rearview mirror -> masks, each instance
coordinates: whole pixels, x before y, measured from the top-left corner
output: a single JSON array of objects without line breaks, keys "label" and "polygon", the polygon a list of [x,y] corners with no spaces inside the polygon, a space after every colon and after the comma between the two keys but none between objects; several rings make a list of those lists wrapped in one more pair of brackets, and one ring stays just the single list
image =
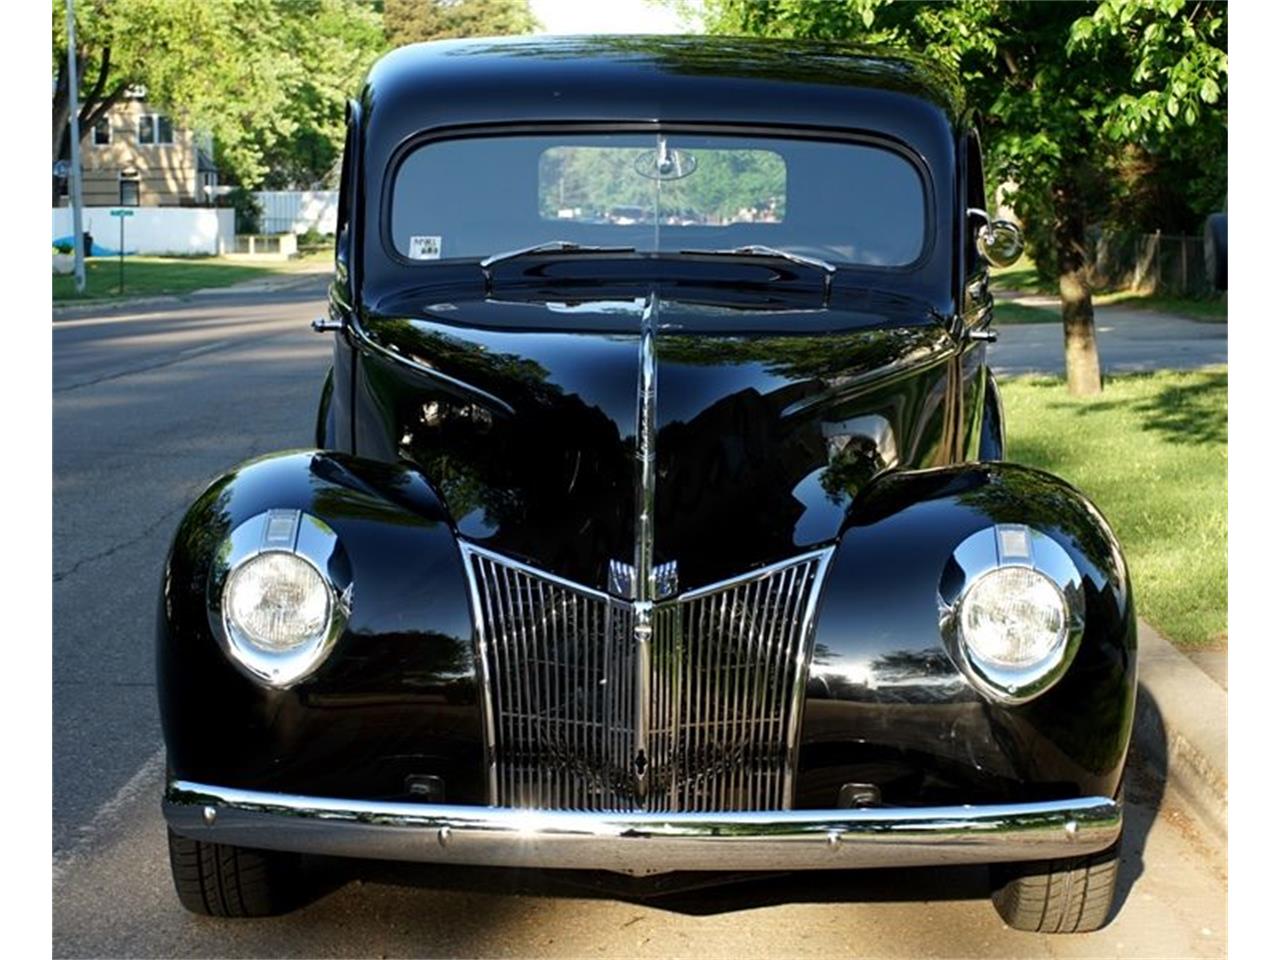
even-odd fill
[{"label": "rearview mirror", "polygon": [[1024,244],[1021,230],[1016,224],[1006,220],[991,220],[985,210],[970,208],[967,214],[981,218],[983,222],[978,228],[975,238],[975,243],[979,254],[992,266],[1001,267],[1010,266],[1018,260],[1024,250]]}]

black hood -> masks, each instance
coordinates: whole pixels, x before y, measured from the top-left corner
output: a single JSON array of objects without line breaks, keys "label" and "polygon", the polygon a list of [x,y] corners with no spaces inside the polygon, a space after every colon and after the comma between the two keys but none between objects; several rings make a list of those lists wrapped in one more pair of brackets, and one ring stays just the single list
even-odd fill
[{"label": "black hood", "polygon": [[897,466],[930,466],[948,461],[952,411],[949,375],[952,341],[929,304],[873,291],[843,291],[827,306],[812,297],[741,296],[652,283],[591,290],[591,299],[553,299],[547,292],[506,299],[427,290],[386,302],[365,318],[356,399],[357,454],[414,461],[436,485],[462,537],[587,585],[604,588],[609,560],[630,562],[635,552],[643,434],[638,440],[644,331],[649,331],[654,392],[649,445],[655,455],[652,497],[654,563],[678,562],[680,588],[699,586],[834,540],[859,490],[876,473]]}]

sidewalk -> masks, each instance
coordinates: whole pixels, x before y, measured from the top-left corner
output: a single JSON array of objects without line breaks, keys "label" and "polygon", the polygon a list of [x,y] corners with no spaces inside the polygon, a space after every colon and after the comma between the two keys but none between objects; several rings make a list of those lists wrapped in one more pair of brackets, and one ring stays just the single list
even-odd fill
[{"label": "sidewalk", "polygon": [[1225,653],[1221,655],[1222,678],[1220,683],[1143,622],[1139,621],[1139,688],[1133,740],[1133,751],[1196,812],[1207,826],[1225,838],[1227,830],[1227,693],[1225,687]]},{"label": "sidewalk", "polygon": [[318,290],[332,276],[332,266],[326,262],[295,271],[282,272],[273,276],[258,278],[224,286],[200,289],[181,294],[117,299],[107,299],[71,304],[52,306],[52,318],[54,322],[61,320],[169,303],[176,304],[211,298],[260,293],[285,291],[315,286]]}]

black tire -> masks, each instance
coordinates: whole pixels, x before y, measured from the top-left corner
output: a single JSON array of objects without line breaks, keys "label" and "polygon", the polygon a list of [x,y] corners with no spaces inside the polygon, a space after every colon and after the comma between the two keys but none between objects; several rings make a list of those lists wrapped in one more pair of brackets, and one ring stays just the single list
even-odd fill
[{"label": "black tire", "polygon": [[1018,930],[1043,933],[1072,933],[1093,931],[1102,927],[1109,917],[1115,893],[1119,860],[1119,842],[1097,854],[1068,859],[1004,865],[992,867],[994,883],[992,901],[997,911],[1008,926]]},{"label": "black tire", "polygon": [[177,835],[170,829],[168,836],[171,871],[178,898],[186,909],[196,914],[220,917],[264,917],[288,912],[301,902],[301,881],[300,856],[198,841]]},{"label": "black tire", "polygon": [[1204,235],[1205,264],[1209,282],[1216,291],[1223,291],[1227,289],[1227,215],[1223,213],[1214,213],[1206,219]]}]

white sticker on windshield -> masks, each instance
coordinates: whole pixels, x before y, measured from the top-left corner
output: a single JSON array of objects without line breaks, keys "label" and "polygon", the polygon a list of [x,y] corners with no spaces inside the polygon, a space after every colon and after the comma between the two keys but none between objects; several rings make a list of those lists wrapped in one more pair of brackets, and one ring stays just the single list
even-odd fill
[{"label": "white sticker on windshield", "polygon": [[414,235],[409,238],[409,258],[416,260],[435,260],[441,257],[442,238],[438,236],[430,236]]}]

